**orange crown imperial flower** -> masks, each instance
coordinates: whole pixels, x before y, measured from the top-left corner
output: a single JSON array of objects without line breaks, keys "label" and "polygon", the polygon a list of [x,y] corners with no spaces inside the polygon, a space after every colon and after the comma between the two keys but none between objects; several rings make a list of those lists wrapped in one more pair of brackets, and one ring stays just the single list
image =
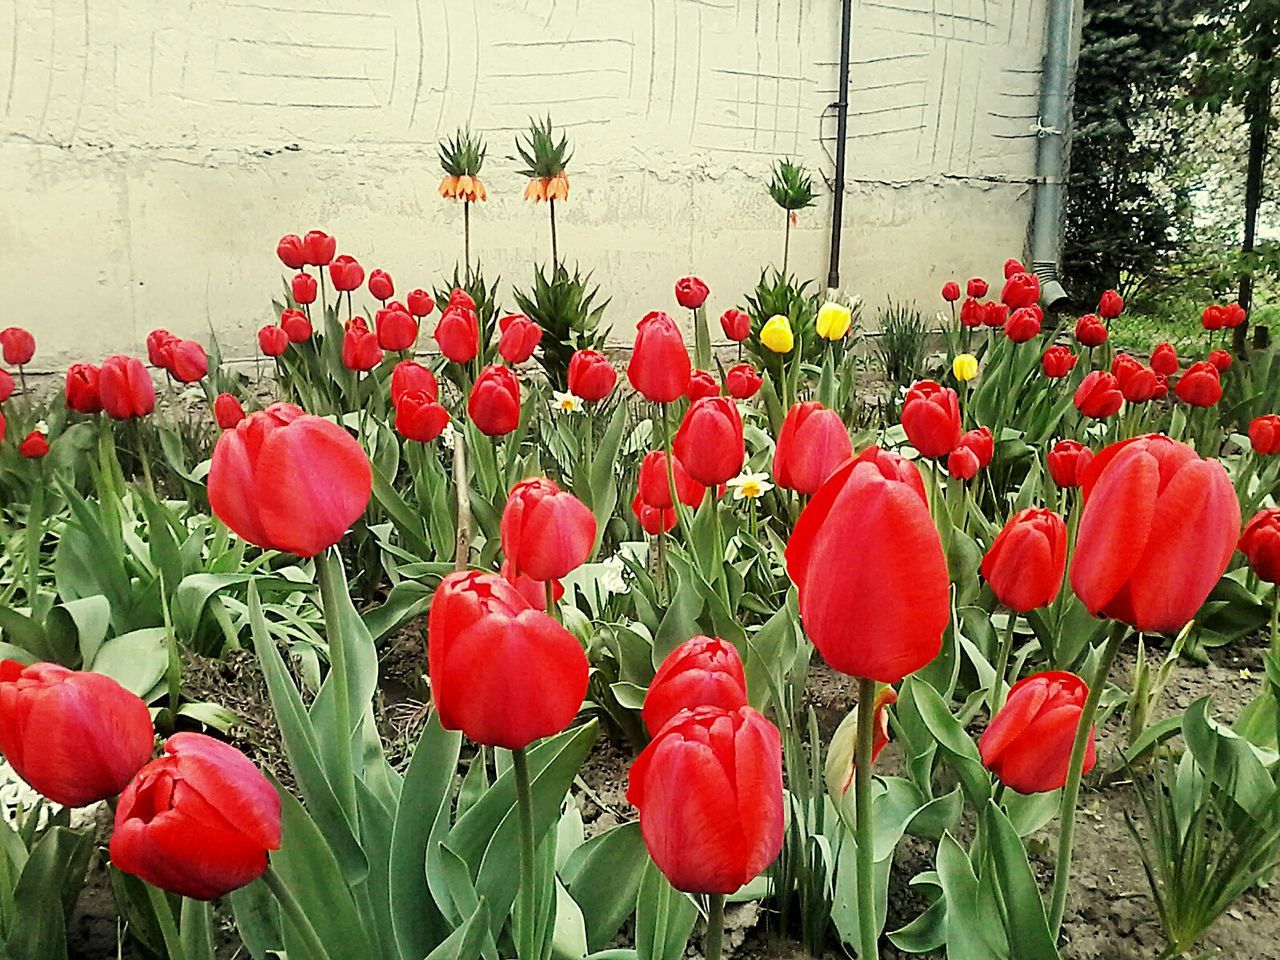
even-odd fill
[{"label": "orange crown imperial flower", "polygon": [[441,166],[445,174],[437,191],[442,198],[470,202],[487,200],[487,191],[479,176],[486,150],[483,140],[469,130],[459,130],[454,137],[440,143],[438,149]]}]

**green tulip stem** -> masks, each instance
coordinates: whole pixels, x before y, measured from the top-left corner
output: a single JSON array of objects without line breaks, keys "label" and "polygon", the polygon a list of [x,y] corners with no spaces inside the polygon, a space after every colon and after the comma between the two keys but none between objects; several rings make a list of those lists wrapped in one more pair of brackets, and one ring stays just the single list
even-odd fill
[{"label": "green tulip stem", "polygon": [[1272,605],[1270,627],[1271,642],[1270,646],[1273,657],[1280,659],[1280,584],[1273,586],[1272,597]]},{"label": "green tulip stem", "polygon": [[724,916],[725,902],[726,898],[724,894],[712,894],[709,899],[706,934],[704,944],[704,952],[705,960],[721,960],[723,948]]},{"label": "green tulip stem", "polygon": [[546,613],[553,619],[560,623],[560,619],[554,596],[554,581],[549,580],[545,582],[545,591]]},{"label": "green tulip stem", "polygon": [[858,917],[860,934],[859,960],[875,960],[878,956],[878,941],[873,884],[874,862],[874,834],[872,818],[872,753],[874,730],[874,705],[877,681],[858,677],[857,734],[855,755],[856,867]]},{"label": "green tulip stem", "polygon": [[186,960],[186,955],[169,899],[164,891],[150,884],[145,884],[149,900],[154,914],[159,925],[161,934],[169,960]]},{"label": "green tulip stem", "polygon": [[1053,885],[1049,925],[1055,941],[1062,924],[1069,887],[1075,819],[1085,757],[1099,703],[1120,646],[1128,633],[1128,626],[1117,621],[1112,627],[1096,671],[1090,682],[1089,692],[1082,711],[1074,740],[1060,808],[1061,825]]},{"label": "green tulip stem", "polygon": [[329,960],[330,956],[306,913],[292,892],[270,863],[264,873],[263,878],[283,912],[306,945],[307,955],[317,960]]},{"label": "green tulip stem", "polygon": [[1005,679],[1007,675],[1013,647],[1018,616],[1017,612],[1011,609],[1008,613],[1008,623],[1001,644],[995,669],[995,674],[991,688],[989,700],[990,708],[990,716],[993,720],[1005,704]]},{"label": "green tulip stem", "polygon": [[520,839],[519,858],[522,923],[517,925],[517,954],[520,960],[534,960],[536,951],[535,896],[534,858],[535,851],[531,785],[526,753],[524,747],[512,751],[513,768],[516,782]]},{"label": "green tulip stem", "polygon": [[345,590],[341,559],[335,545],[316,557],[316,564],[323,609],[330,667],[330,679],[333,685],[334,716],[338,739],[344,746],[336,751],[335,791],[338,801],[352,824],[357,820],[355,780],[350,743],[358,739],[351,714],[350,682],[346,643],[341,630],[342,617],[339,597]]}]

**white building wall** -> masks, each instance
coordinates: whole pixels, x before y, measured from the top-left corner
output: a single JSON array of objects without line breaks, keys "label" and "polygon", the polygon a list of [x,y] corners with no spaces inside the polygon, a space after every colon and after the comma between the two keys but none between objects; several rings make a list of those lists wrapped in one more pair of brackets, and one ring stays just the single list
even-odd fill
[{"label": "white building wall", "polygon": [[[11,321],[27,323],[42,342],[37,367],[139,348],[149,328],[197,337],[211,325],[233,352],[248,352],[281,281],[273,245],[280,234],[323,227],[368,268],[386,267],[402,289],[437,281],[460,255],[461,209],[437,198],[436,140],[467,123],[490,140],[483,177],[491,197],[473,216],[474,242],[488,274],[526,285],[532,259],[547,259],[546,208],[524,203],[512,139],[532,115],[550,114],[573,138],[572,197],[559,211],[561,253],[589,268],[613,300],[608,316],[621,333],[650,308],[672,306],[673,279],[695,270],[712,286],[714,312],[739,301],[767,262],[781,258],[782,218],[763,188],[772,158],[788,154],[809,164],[819,185],[833,172],[840,0],[6,0],[0,3],[0,257]],[[1022,253],[1029,217],[1045,0],[855,0],[842,281],[874,305],[891,296],[933,307],[943,279],[995,273],[1006,256]],[[826,194],[793,233],[792,266],[823,281],[826,276],[831,204]]]}]

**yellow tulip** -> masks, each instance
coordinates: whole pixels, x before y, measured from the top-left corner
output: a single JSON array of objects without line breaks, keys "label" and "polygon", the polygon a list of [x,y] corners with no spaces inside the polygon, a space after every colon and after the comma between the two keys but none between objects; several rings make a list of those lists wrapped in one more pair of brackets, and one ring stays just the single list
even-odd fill
[{"label": "yellow tulip", "polygon": [[761,341],[770,351],[781,354],[789,353],[794,347],[794,337],[789,320],[785,315],[778,314],[771,317],[761,329],[760,336]]},{"label": "yellow tulip", "polygon": [[953,361],[952,372],[957,381],[966,382],[975,378],[979,370],[979,363],[976,357],[971,354],[965,353],[956,356]]},{"label": "yellow tulip", "polygon": [[819,336],[830,341],[839,340],[847,334],[851,325],[852,312],[850,308],[840,303],[833,301],[827,301],[818,310],[816,320],[816,329]]}]

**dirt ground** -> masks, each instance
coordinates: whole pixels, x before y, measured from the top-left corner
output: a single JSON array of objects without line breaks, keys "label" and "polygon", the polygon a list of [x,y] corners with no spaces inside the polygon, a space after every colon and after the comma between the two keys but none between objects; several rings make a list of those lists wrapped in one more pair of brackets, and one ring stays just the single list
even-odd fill
[{"label": "dirt ground", "polygon": [[[1138,801],[1127,782],[1102,788],[1090,782],[1082,796],[1072,890],[1064,931],[1063,960],[1155,960],[1163,944],[1142,866],[1123,817]],[[238,730],[238,745],[277,776],[286,770],[265,697],[265,688],[252,656],[241,651],[227,661],[199,661],[188,664],[188,680],[201,696],[235,708],[246,721]],[[1257,649],[1245,644],[1212,652],[1209,666],[1181,662],[1156,712],[1156,719],[1181,711],[1205,693],[1213,693],[1215,715],[1230,721],[1260,689],[1262,671]],[[425,697],[423,623],[400,630],[383,651],[381,720],[394,758],[409,743]],[[1280,960],[1280,915],[1272,889],[1257,888],[1238,900],[1200,945],[1233,960]],[[626,743],[605,736],[582,769],[576,790],[589,835],[600,832],[635,816],[625,797],[627,770],[634,754]],[[144,955],[126,941],[120,953],[116,914],[102,856],[96,862],[71,924],[69,960],[102,960],[107,957],[140,958]],[[737,960],[797,960],[811,955],[776,930],[772,917],[755,903],[729,907],[726,955]],[[915,874],[932,868],[932,845],[907,837],[900,846],[891,885],[889,930],[911,921],[926,905],[906,882]],[[816,660],[806,689],[826,738],[853,704],[851,683]],[[1044,885],[1052,878],[1052,848],[1056,833],[1043,833],[1036,861]],[[1107,765],[1119,722],[1112,721],[1100,736],[1099,767]],[[1128,650],[1117,663],[1114,680],[1127,685],[1134,661]],[[901,758],[892,742],[879,761],[881,769],[892,773]],[[224,929],[220,958],[238,957],[233,930]],[[881,946],[884,960],[907,958],[885,941]],[[847,956],[834,943],[826,958]],[[700,956],[696,934],[688,956]]]}]

